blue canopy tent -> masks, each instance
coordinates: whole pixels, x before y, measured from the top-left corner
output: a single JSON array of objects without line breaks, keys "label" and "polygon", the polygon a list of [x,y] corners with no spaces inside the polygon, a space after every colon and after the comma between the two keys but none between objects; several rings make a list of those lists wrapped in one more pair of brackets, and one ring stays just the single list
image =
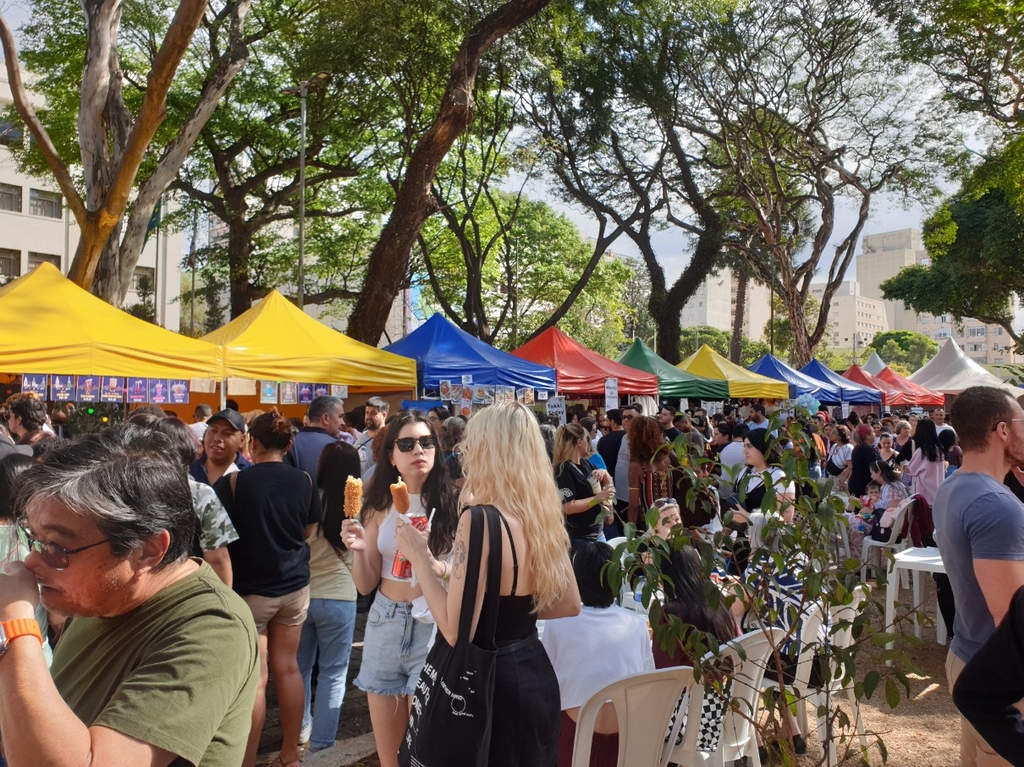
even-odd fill
[{"label": "blue canopy tent", "polygon": [[882,399],[882,391],[858,384],[832,371],[817,360],[812,360],[799,371],[805,375],[832,385],[838,389],[839,398],[826,400],[818,398],[822,404],[836,405],[846,401],[852,404],[872,404],[881,405]]},{"label": "blue canopy tent", "polygon": [[421,326],[404,338],[386,347],[386,351],[416,360],[418,385],[421,392],[438,392],[441,380],[448,380],[461,385],[461,375],[471,375],[473,385],[527,387],[554,392],[556,388],[556,374],[552,368],[527,361],[496,349],[485,342],[470,335],[445,318],[441,313],[435,313]]},{"label": "blue canopy tent", "polygon": [[840,396],[839,388],[832,384],[806,375],[798,371],[771,354],[767,354],[747,368],[751,371],[767,377],[779,380],[788,384],[790,398],[795,398],[804,394],[809,394],[820,402],[838,401]]}]

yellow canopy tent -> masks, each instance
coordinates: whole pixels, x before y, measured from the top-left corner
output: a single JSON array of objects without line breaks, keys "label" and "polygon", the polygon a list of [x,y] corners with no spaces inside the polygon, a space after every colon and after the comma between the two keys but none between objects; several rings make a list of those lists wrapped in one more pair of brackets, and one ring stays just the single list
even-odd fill
[{"label": "yellow canopy tent", "polygon": [[221,378],[223,373],[220,349],[210,343],[180,335],[134,317],[85,291],[66,278],[52,264],[42,263],[28,274],[0,288],[0,370],[19,373],[103,375],[131,376],[155,378]]},{"label": "yellow canopy tent", "polygon": [[677,365],[678,368],[691,374],[717,380],[723,380],[728,383],[730,396],[734,398],[750,398],[785,399],[789,397],[788,385],[784,382],[754,373],[739,366],[726,359],[704,344],[699,350]]},{"label": "yellow canopy tent", "polygon": [[417,382],[415,361],[358,342],[308,316],[276,291],[271,291],[262,301],[224,326],[204,336],[203,340],[223,347],[226,376],[256,379],[345,384],[354,392],[415,391]]}]

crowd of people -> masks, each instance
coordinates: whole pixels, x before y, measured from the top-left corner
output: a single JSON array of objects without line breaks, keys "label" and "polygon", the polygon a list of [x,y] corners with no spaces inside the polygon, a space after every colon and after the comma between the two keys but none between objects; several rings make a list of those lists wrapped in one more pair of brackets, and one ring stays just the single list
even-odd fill
[{"label": "crowd of people", "polygon": [[[950,686],[962,675],[964,697],[979,684],[971,663],[1008,610],[1017,585],[1022,585],[1024,411],[1008,393],[977,387],[956,398],[948,425],[943,407],[928,414],[844,415],[825,411],[784,420],[758,401],[728,405],[720,412],[679,412],[667,402],[651,415],[635,404],[598,413],[575,407],[560,426],[519,404],[491,405],[467,421],[440,407],[391,413],[387,400],[375,397],[351,414],[337,397],[317,397],[302,420],[198,406],[191,425],[150,405],[132,410],[127,423],[71,441],[57,436],[40,399],[17,394],[7,402],[0,442],[0,514],[8,576],[0,580],[0,659],[0,723],[6,757],[13,766],[42,763],[255,765],[264,723],[268,680],[273,678],[280,709],[279,766],[334,745],[345,694],[360,594],[370,598],[357,687],[365,691],[380,764],[397,766],[425,659],[435,642],[457,643],[462,625],[498,648],[489,765],[569,765],[579,706],[613,677],[691,662],[685,642],[665,647],[638,613],[622,609],[605,573],[614,553],[608,542],[633,528],[651,552],[686,528],[734,537],[717,576],[738,583],[767,575],[749,564],[772,550],[811,482],[830,488],[846,505],[854,557],[859,534],[884,543],[910,533],[894,527],[895,510],[914,497],[921,520],[936,519],[921,527],[927,543],[940,545],[949,576],[936,576],[941,607],[952,639]],[[757,617],[744,599],[710,608],[705,595],[706,575],[695,547],[675,544],[661,558],[663,613],[723,643],[767,619],[799,635],[802,563],[767,574],[778,601]],[[598,717],[591,765],[615,763],[618,725],[609,710]],[[963,748],[998,759],[985,737],[1001,747],[1005,739],[979,714],[979,729],[964,721]],[[501,562],[498,600],[462,600],[468,584],[483,583],[494,555]],[[345,510],[348,480],[366,481],[361,506]],[[713,749],[718,721],[701,722],[702,743]],[[793,720],[791,748],[800,754],[807,745]],[[498,527],[496,536],[472,537],[473,524]],[[610,645],[617,649],[597,665],[590,661]],[[39,643],[11,641],[30,633]]]}]

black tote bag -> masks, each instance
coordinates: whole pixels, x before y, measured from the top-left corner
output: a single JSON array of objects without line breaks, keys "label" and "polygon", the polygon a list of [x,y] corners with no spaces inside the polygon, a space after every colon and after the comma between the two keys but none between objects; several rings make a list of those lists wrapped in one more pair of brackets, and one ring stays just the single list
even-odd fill
[{"label": "black tote bag", "polygon": [[[399,764],[403,767],[437,767],[452,765],[463,767],[487,767],[491,732],[491,719],[497,651],[494,641],[497,619],[502,559],[502,544],[499,514],[493,507],[472,507],[466,583],[462,599],[457,639],[454,647],[450,646],[439,631],[426,660],[416,686],[408,727],[399,751]],[[475,643],[471,641],[470,632],[479,581],[485,514],[487,520],[489,555],[486,592]]]}]

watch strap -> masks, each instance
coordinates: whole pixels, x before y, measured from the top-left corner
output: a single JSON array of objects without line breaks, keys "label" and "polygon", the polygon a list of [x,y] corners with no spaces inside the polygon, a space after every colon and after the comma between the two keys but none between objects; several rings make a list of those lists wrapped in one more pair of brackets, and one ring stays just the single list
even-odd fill
[{"label": "watch strap", "polygon": [[9,644],[11,640],[24,636],[33,636],[37,638],[42,645],[43,639],[38,621],[34,619],[15,619],[0,623],[6,639],[6,644]]}]

